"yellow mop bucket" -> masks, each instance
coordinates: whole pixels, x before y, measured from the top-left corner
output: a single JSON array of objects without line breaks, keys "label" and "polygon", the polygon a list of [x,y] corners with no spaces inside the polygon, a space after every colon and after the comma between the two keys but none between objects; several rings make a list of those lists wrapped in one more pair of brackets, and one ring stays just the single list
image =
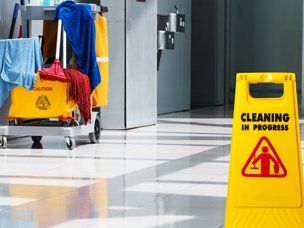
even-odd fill
[{"label": "yellow mop bucket", "polygon": [[11,95],[11,106],[9,112],[9,118],[49,118],[72,118],[72,112],[75,107],[75,102],[71,101],[67,102],[67,83],[64,83],[52,81],[41,81],[37,73],[37,83],[32,91],[28,91],[20,86],[12,90]]}]

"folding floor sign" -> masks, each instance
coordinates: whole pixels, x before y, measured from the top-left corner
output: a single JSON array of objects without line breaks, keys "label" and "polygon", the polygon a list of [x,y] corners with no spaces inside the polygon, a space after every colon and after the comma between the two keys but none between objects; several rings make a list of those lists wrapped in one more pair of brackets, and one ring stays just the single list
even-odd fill
[{"label": "folding floor sign", "polygon": [[[249,227],[258,228],[266,227],[277,228],[287,227],[304,228],[304,207],[303,198],[304,192],[302,168],[302,156],[297,101],[297,94],[296,79],[294,73],[243,73],[237,75],[234,112],[232,142],[231,146],[228,191],[226,209],[225,228],[245,228]],[[250,84],[255,84],[259,87],[259,83],[283,84],[284,90],[282,97],[273,97],[255,98],[250,93]]]}]

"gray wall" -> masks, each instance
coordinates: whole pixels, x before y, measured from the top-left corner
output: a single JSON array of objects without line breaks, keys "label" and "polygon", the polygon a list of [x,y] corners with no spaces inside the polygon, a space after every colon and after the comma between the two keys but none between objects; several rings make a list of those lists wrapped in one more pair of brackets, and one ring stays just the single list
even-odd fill
[{"label": "gray wall", "polygon": [[160,114],[190,109],[190,94],[191,72],[191,0],[158,0],[158,14],[166,14],[174,12],[174,7],[176,4],[179,8],[180,13],[186,14],[186,33],[176,33],[175,50],[167,50],[163,51],[162,58],[160,64],[160,69],[157,76],[157,83],[158,89],[157,100],[158,114]]},{"label": "gray wall", "polygon": [[145,3],[138,2],[135,0],[128,0],[126,3],[127,12],[126,41],[126,120],[126,128],[131,128],[145,125],[156,124],[157,108],[157,76],[156,72],[157,68],[157,60],[156,56],[157,44],[157,0],[150,0]]},{"label": "gray wall", "polygon": [[109,43],[110,78],[109,83],[109,105],[101,109],[102,120],[102,124],[103,128],[108,129],[108,128],[115,129],[121,129],[125,128],[125,50],[125,0],[104,0],[103,4],[109,8],[109,11],[106,15],[108,23]]},{"label": "gray wall", "polygon": [[[303,1],[295,0],[258,0],[254,1],[234,0],[230,0],[231,20],[230,37],[230,65],[228,74],[229,80],[229,93],[230,101],[233,101],[234,97],[235,76],[237,72],[273,71],[294,72],[297,74],[298,86],[299,92],[301,87],[301,74],[302,64],[301,60],[302,44],[302,7]],[[268,88],[267,91],[260,91],[261,93],[265,92],[278,93],[274,88]]]},{"label": "gray wall", "polygon": [[225,67],[225,8],[225,0],[206,0],[202,1],[198,0],[192,0],[192,57],[191,80],[191,105],[195,107],[213,105],[219,105],[224,103],[224,91],[225,85],[224,81]]},{"label": "gray wall", "polygon": [[156,71],[156,53],[157,5],[157,0],[150,0],[144,3],[133,0],[114,0],[104,0],[103,4],[109,7],[109,12],[107,15],[109,31],[110,69],[109,106],[102,108],[102,124],[104,129],[120,129],[131,128],[154,124],[156,123],[157,114],[156,97],[156,82],[157,78]]}]

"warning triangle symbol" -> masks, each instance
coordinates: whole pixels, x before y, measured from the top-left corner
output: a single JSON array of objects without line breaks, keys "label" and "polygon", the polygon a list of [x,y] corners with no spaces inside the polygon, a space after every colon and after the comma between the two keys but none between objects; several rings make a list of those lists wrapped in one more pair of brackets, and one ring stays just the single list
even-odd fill
[{"label": "warning triangle symbol", "polygon": [[287,171],[277,152],[272,144],[268,138],[264,136],[258,142],[256,146],[244,166],[242,170],[242,175],[246,177],[252,177],[273,178],[283,178],[287,176]]}]

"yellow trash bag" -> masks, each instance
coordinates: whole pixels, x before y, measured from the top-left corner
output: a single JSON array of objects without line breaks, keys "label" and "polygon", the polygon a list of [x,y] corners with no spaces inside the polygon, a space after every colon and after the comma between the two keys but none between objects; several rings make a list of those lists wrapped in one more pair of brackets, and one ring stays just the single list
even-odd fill
[{"label": "yellow trash bag", "polygon": [[29,91],[20,86],[15,88],[11,92],[11,106],[9,112],[9,118],[29,118],[27,119],[36,118],[64,118],[62,119],[72,118],[72,112],[76,106],[74,101],[67,102],[67,83],[56,82],[52,81],[43,81],[39,79],[39,74],[36,74],[37,82],[33,90]]},{"label": "yellow trash bag", "polygon": [[93,107],[107,106],[108,102],[108,92],[109,72],[109,68],[108,45],[108,38],[107,23],[106,18],[102,15],[99,14],[97,19],[95,20],[96,34],[96,51],[97,61],[98,63],[101,76],[101,82],[95,89],[92,94],[93,94]]}]

